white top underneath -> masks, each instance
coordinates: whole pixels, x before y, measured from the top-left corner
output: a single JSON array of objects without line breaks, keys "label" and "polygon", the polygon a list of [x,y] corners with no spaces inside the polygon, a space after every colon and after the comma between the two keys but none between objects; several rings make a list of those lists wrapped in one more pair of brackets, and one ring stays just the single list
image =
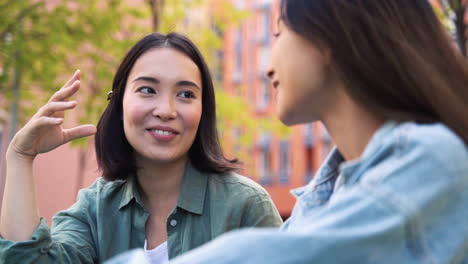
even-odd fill
[{"label": "white top underneath", "polygon": [[150,250],[147,249],[147,240],[145,240],[144,250],[148,257],[151,264],[169,264],[168,255],[167,241],[166,241],[155,248]]}]

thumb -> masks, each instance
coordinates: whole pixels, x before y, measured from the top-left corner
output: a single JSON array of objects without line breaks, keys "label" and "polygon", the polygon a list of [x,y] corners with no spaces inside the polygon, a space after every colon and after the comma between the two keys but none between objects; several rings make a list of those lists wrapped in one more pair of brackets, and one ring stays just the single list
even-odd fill
[{"label": "thumb", "polygon": [[84,125],[80,126],[68,129],[63,129],[64,142],[62,143],[66,143],[73,140],[78,138],[90,136],[95,134],[96,132],[96,127],[93,125]]}]

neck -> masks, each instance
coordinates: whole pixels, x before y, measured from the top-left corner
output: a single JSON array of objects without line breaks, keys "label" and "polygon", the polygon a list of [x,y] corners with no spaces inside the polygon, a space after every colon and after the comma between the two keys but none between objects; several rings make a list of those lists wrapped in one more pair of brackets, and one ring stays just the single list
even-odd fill
[{"label": "neck", "polygon": [[353,100],[343,91],[339,96],[335,106],[322,120],[329,133],[335,142],[345,160],[352,160],[361,157],[367,145],[376,131],[383,125],[384,119],[379,117],[375,114],[358,104]]},{"label": "neck", "polygon": [[140,168],[137,174],[137,179],[142,191],[142,198],[145,204],[150,208],[165,206],[174,207],[177,202],[182,184],[183,177],[185,170],[187,159],[183,159],[168,163],[160,163],[153,161],[140,161],[138,164]]}]

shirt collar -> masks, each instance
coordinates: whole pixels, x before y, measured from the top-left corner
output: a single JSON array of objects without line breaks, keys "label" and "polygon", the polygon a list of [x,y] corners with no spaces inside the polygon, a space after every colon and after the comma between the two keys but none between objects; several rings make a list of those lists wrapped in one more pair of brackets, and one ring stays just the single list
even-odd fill
[{"label": "shirt collar", "polygon": [[351,174],[357,170],[360,166],[363,161],[371,159],[377,155],[381,150],[386,148],[385,141],[391,141],[395,138],[391,135],[398,123],[394,121],[390,120],[383,124],[374,134],[371,138],[364,150],[362,154],[358,159],[346,161],[341,164],[340,169],[343,172],[347,174]]},{"label": "shirt collar", "polygon": [[127,178],[126,182],[123,187],[124,188],[122,198],[119,207],[119,209],[121,209],[127,205],[133,200],[135,200],[143,209],[144,207],[138,187],[136,176],[133,174]]},{"label": "shirt collar", "polygon": [[333,180],[333,178],[336,178],[339,173],[339,166],[344,160],[344,158],[336,147],[334,147],[325,159],[322,165],[315,175],[315,176],[311,182],[305,186],[301,187],[291,190],[291,192],[295,197],[299,197],[309,190],[313,190],[316,186],[328,181]]},{"label": "shirt collar", "polygon": [[[181,190],[177,205],[177,207],[181,208],[192,213],[201,215],[203,211],[206,190],[207,186],[208,176],[200,172],[194,168],[190,161],[188,161],[186,166],[183,178]],[[123,189],[124,187],[122,198],[119,207],[120,210],[127,205],[134,199],[138,204],[144,208],[137,182],[136,177],[132,175],[128,177],[126,184],[125,183]]]},{"label": "shirt collar", "polygon": [[183,179],[182,186],[177,206],[183,209],[192,213],[201,215],[203,211],[206,191],[207,187],[208,175],[202,173],[193,167],[192,163],[189,161],[186,167]]},{"label": "shirt collar", "polygon": [[398,123],[390,120],[385,123],[374,133],[360,158],[354,160],[346,161],[342,155],[336,147],[334,147],[322,164],[320,168],[317,172],[314,178],[308,185],[294,189],[291,192],[294,196],[299,197],[309,189],[328,181],[334,184],[334,181],[338,176],[340,172],[346,175],[352,175],[360,166],[363,160],[368,159],[381,149],[384,141],[389,139],[392,132]]}]

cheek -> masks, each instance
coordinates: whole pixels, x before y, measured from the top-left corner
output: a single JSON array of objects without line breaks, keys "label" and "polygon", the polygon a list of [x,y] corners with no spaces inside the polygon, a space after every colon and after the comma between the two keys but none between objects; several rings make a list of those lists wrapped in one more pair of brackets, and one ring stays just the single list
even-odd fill
[{"label": "cheek", "polygon": [[143,122],[143,120],[147,111],[138,104],[134,103],[127,103],[126,105],[124,101],[123,110],[123,119],[124,127],[133,126]]},{"label": "cheek", "polygon": [[201,114],[202,110],[201,105],[196,105],[198,106],[191,107],[185,111],[184,118],[185,125],[188,130],[193,131],[195,134],[197,130],[201,119]]}]

